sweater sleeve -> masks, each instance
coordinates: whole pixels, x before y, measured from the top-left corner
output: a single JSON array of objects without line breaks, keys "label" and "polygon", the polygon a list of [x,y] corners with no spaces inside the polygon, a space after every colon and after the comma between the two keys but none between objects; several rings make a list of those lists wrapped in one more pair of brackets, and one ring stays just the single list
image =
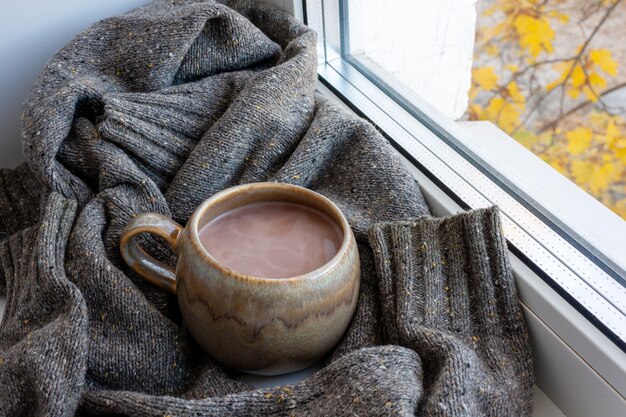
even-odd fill
[{"label": "sweater sleeve", "polygon": [[419,416],[521,416],[530,415],[532,408],[532,362],[527,330],[521,314],[505,241],[502,235],[498,209],[494,207],[459,214],[444,218],[425,218],[411,222],[380,223],[369,230],[370,243],[373,249],[379,282],[384,337],[387,343],[398,344],[416,350],[423,364],[425,399],[421,404]]}]

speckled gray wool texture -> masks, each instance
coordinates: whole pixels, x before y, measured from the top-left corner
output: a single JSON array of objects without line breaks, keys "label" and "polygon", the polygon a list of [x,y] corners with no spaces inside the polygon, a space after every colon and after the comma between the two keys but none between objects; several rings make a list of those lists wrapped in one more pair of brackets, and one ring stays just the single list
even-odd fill
[{"label": "speckled gray wool texture", "polygon": [[[316,33],[287,15],[261,2],[166,1],[156,2],[121,16],[101,21],[74,38],[46,66],[26,104],[22,128],[26,165],[0,171],[0,291],[7,296],[7,308],[0,330],[0,415],[16,417],[91,415],[166,416],[278,415],[285,416],[411,415],[428,416],[525,416],[531,413],[532,367],[527,333],[519,305],[496,208],[483,209],[440,219],[431,216],[415,180],[373,126],[316,95]],[[337,203],[354,229],[362,260],[362,283],[357,312],[344,338],[314,375],[293,385],[257,390],[233,377],[236,373],[216,363],[193,342],[180,316],[175,297],[143,281],[125,265],[117,249],[122,228],[136,213],[158,212],[184,223],[201,201],[229,186],[256,181],[288,182],[313,189]],[[163,261],[175,263],[174,254],[158,240],[146,238],[143,244]]]}]

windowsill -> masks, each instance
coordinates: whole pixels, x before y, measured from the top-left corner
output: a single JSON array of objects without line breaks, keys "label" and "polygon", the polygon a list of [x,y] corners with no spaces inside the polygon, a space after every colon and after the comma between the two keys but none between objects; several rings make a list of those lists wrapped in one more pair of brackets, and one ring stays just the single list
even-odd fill
[{"label": "windowsill", "polygon": [[613,212],[570,180],[555,170],[489,121],[473,121],[471,122],[459,122],[458,125],[469,134],[457,138],[463,145],[471,147],[472,151],[502,176],[519,188],[522,192],[531,197],[537,208],[541,207],[549,213],[558,213],[558,221],[571,230],[575,231],[581,238],[597,249],[596,256],[610,260],[626,271],[626,257],[624,251],[626,244],[626,222]]}]

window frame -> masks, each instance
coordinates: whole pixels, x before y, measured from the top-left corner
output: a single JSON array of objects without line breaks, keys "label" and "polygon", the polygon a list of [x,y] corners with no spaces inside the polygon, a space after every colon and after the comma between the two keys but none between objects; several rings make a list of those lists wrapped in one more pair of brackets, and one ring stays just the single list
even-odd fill
[{"label": "window frame", "polygon": [[[501,188],[505,190],[522,205],[558,233],[573,246],[624,287],[626,287],[626,256],[612,249],[620,249],[606,245],[600,247],[600,242],[585,238],[575,230],[585,225],[579,224],[569,225],[547,208],[538,203],[528,192],[524,192],[514,181],[507,180],[508,172],[502,173],[458,138],[465,135],[449,119],[434,108],[425,100],[410,91],[410,89],[393,78],[376,72],[366,58],[350,54],[349,23],[348,0],[318,0],[307,2],[311,4],[324,4],[323,12],[331,14],[331,19],[323,19],[323,51],[326,57],[320,60],[320,65],[324,62],[337,69],[333,63],[344,62],[352,66],[397,103],[414,118],[438,136]],[[606,225],[626,234],[626,222],[619,218],[619,225],[614,222]],[[581,205],[591,201],[596,202],[595,198],[575,201]],[[350,76],[346,72],[339,70],[342,76]],[[334,4],[336,7],[336,16],[332,16]],[[626,238],[618,242],[626,246]],[[602,216],[602,212],[595,210],[595,214]],[[609,208],[602,211],[613,214]],[[397,92],[401,90],[408,92],[401,94]],[[612,246],[619,246],[614,241]],[[525,154],[533,155],[530,151]],[[603,209],[607,208],[600,203]],[[528,155],[516,155],[522,157]],[[611,217],[617,218],[617,214]],[[607,255],[610,249],[611,254]],[[509,136],[502,132],[504,136]]]},{"label": "window frame", "polygon": [[[542,355],[549,350],[555,361],[567,354],[583,363],[606,384],[605,397],[612,394],[618,403],[626,397],[626,320],[623,304],[618,307],[606,299],[619,302],[625,292],[626,274],[620,266],[594,248],[505,177],[493,171],[487,162],[466,146],[467,140],[459,140],[466,132],[419,97],[413,96],[410,100],[397,94],[398,84],[375,73],[359,58],[345,53],[349,47],[349,40],[342,36],[348,16],[346,0],[302,0],[303,20],[318,32],[319,80],[325,88],[353,111],[371,121],[422,178],[421,184],[428,182],[431,191],[436,188],[440,199],[448,199],[448,209],[438,213],[442,215],[495,203],[501,208],[505,234],[513,260],[514,273],[527,320],[541,322],[541,334],[554,336],[555,340],[542,338],[533,342],[537,353]],[[585,280],[597,280],[598,286],[610,285],[600,296],[607,305],[605,310],[594,309],[594,299],[599,292]],[[449,170],[433,169],[436,159],[455,162],[458,171],[472,174],[461,176],[448,166]],[[560,355],[554,354],[557,341],[568,347]],[[537,369],[538,379],[547,380],[554,377]],[[572,291],[572,285],[580,285],[580,292]],[[579,399],[580,410],[584,409],[584,402]],[[526,223],[526,227],[520,228],[518,223]]]}]

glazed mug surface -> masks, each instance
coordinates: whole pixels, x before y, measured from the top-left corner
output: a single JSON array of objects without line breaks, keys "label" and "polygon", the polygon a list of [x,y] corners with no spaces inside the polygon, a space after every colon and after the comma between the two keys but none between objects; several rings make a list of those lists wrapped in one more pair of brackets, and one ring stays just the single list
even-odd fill
[{"label": "glazed mug surface", "polygon": [[[123,258],[132,269],[145,279],[177,295],[180,311],[191,334],[207,353],[224,364],[241,371],[264,375],[273,375],[297,371],[314,363],[334,347],[347,329],[355,310],[359,294],[360,264],[357,245],[349,224],[337,206],[325,197],[305,188],[288,184],[267,182],[240,185],[219,192],[201,204],[192,215],[184,228],[171,219],[156,213],[144,213],[131,220],[122,233],[120,248]],[[340,248],[333,258],[320,268],[299,276],[284,278],[265,278],[239,273],[218,263],[202,244],[199,237],[199,230],[217,216],[235,208],[261,201],[278,201],[296,203],[316,209],[329,216],[342,230],[343,238]],[[134,238],[140,233],[152,233],[166,240],[177,254],[176,269],[155,260],[140,247]]]}]

